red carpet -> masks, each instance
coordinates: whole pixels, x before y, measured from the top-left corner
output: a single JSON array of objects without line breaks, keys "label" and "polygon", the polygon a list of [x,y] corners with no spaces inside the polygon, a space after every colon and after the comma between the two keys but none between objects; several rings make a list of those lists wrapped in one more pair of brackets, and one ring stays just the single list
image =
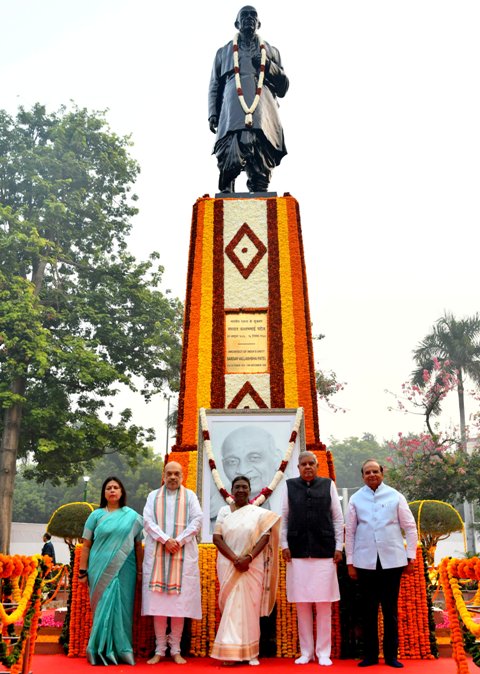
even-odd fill
[{"label": "red carpet", "polygon": [[[134,669],[128,665],[110,666],[112,673],[119,674],[129,673],[142,674],[157,672],[167,670],[171,674],[176,671],[192,674],[216,674],[229,672],[267,674],[273,674],[274,671],[280,674],[317,674],[330,672],[336,674],[367,672],[374,674],[391,674],[396,670],[383,664],[360,670],[357,666],[357,661],[351,660],[334,660],[332,668],[322,667],[312,663],[302,666],[295,666],[293,660],[277,658],[270,658],[262,659],[259,668],[250,667],[246,665],[229,668],[222,667],[220,663],[210,658],[188,658],[188,664],[184,667],[180,665],[176,665],[168,659],[156,666],[148,666],[145,660],[139,660]],[[77,658],[68,658],[63,655],[35,655],[31,667],[32,674],[91,674],[96,670],[104,671],[106,667],[96,667],[94,671],[85,659]],[[404,672],[411,674],[456,674],[456,665],[453,659],[443,657],[436,660],[404,660]],[[471,674],[480,672],[470,659],[469,666]]]}]

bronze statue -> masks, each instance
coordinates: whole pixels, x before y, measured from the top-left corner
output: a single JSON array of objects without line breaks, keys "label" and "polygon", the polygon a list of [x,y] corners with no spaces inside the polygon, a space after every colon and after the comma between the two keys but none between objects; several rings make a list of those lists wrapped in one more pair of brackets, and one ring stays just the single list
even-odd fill
[{"label": "bronze statue", "polygon": [[217,51],[213,67],[209,89],[209,125],[212,132],[217,134],[214,150],[219,168],[219,188],[222,193],[234,192],[235,180],[243,169],[248,175],[247,185],[249,192],[266,192],[271,178],[272,169],[279,164],[286,151],[282,129],[277,110],[277,97],[283,97],[288,90],[289,82],[283,70],[278,50],[264,41],[256,34],[261,25],[254,7],[246,6],[239,10],[235,23],[238,33],[233,40]]}]

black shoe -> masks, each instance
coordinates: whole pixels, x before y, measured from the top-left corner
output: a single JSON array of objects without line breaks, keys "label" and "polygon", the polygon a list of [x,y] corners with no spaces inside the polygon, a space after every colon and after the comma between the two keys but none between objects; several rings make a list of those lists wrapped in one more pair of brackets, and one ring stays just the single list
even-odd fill
[{"label": "black shoe", "polygon": [[374,659],[366,658],[359,662],[357,666],[360,667],[366,667],[376,665],[378,664],[378,659]]},{"label": "black shoe", "polygon": [[391,667],[398,668],[403,668],[404,666],[403,664],[396,659],[391,659],[393,660],[385,660],[385,664]]}]

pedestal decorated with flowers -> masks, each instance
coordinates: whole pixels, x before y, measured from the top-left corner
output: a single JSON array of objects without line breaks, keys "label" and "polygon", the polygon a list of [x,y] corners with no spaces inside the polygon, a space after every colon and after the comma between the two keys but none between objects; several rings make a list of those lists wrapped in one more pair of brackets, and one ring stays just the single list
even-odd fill
[{"label": "pedestal decorated with flowers", "polygon": [[[209,431],[199,427],[200,409],[274,408],[303,408],[305,431],[305,447],[317,456],[320,476],[335,478],[333,459],[320,438],[308,291],[298,202],[289,193],[283,196],[214,198],[206,196],[198,200],[193,210],[188,268],[181,378],[176,442],[168,458],[182,464],[186,486],[200,493],[201,487],[197,482],[198,437]],[[431,657],[426,594],[423,559],[419,553],[416,577],[420,584],[417,592],[412,592],[411,582],[404,583],[400,603],[401,657]],[[209,654],[219,620],[215,569],[216,551],[212,545],[200,544],[200,570],[202,586],[203,621],[191,621],[191,653],[203,656]],[[285,569],[282,561],[276,611],[276,640],[278,656],[293,657],[298,651],[295,605],[287,604],[285,590]],[[235,349],[234,329],[243,322],[249,330],[258,327],[266,333],[265,346],[258,359],[252,351]],[[341,654],[339,604],[333,604],[333,657]],[[414,630],[407,622],[414,613],[422,617]],[[407,631],[414,635],[415,647],[414,652],[406,638]]]},{"label": "pedestal decorated with flowers", "polygon": [[[206,409],[267,409],[303,408],[305,448],[316,453],[319,465],[319,475],[335,478],[332,457],[320,439],[307,282],[298,202],[288,194],[282,197],[217,198],[203,197],[196,202],[193,211],[188,268],[181,378],[176,441],[169,458],[182,464],[186,486],[200,493],[201,485],[197,484],[198,433],[208,433],[206,427],[199,429],[199,410]],[[191,651],[199,656],[209,654],[219,617],[216,601],[215,567],[216,551],[211,545],[201,544],[200,549],[203,607],[203,622],[192,621]],[[297,649],[295,607],[286,603],[284,589],[284,566],[277,605],[277,655],[292,655]],[[258,349],[242,349],[235,340],[235,330],[241,331],[260,331]]]},{"label": "pedestal decorated with flowers", "polygon": [[[320,439],[308,294],[298,203],[292,196],[255,198],[200,198],[194,206],[193,214],[188,269],[181,379],[176,443],[170,456],[182,464],[188,488],[197,489],[196,478],[198,439],[198,421],[200,408],[232,409],[244,407],[257,408],[304,408],[306,448],[317,454],[320,475],[334,477],[334,469],[330,454]],[[258,364],[242,361],[229,351],[229,325],[236,317],[257,319],[266,330],[266,352]]]},{"label": "pedestal decorated with flowers", "polygon": [[[298,410],[294,428],[277,473],[283,472],[301,410],[304,424],[305,448],[315,453],[318,461],[318,475],[335,479],[333,459],[320,438],[307,282],[298,202],[287,194],[282,197],[270,196],[260,197],[200,198],[193,207],[186,296],[181,375],[176,442],[167,458],[182,464],[185,486],[200,493],[202,485],[197,482],[199,438],[208,445],[209,436],[205,410],[265,409]],[[399,610],[401,657],[431,657],[424,560],[419,551],[415,579],[405,579],[402,586]],[[204,542],[200,546],[200,570],[203,619],[190,621],[190,654],[209,656],[220,618],[217,602],[218,588],[215,569],[216,548]],[[281,560],[273,639],[278,657],[292,657],[299,652],[295,605],[286,601],[284,564]],[[332,610],[333,631],[332,656],[343,655],[339,604],[334,602]],[[143,626],[135,638],[137,653],[154,643],[150,626],[138,619],[139,598],[137,596],[135,625]],[[78,653],[84,653],[88,632],[78,620]],[[244,347],[235,336],[249,331],[254,335],[251,347]],[[270,486],[265,484],[264,497],[277,484],[275,477]],[[82,615],[84,598],[79,596],[78,616]],[[210,466],[215,473],[215,461],[209,460]],[[219,487],[224,498],[228,497],[226,490]]]}]

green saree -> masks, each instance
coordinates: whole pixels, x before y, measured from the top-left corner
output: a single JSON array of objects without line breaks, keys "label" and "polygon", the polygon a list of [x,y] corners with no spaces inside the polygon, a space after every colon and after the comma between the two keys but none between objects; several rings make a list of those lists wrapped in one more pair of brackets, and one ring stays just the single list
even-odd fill
[{"label": "green saree", "polygon": [[141,540],[143,524],[141,516],[127,506],[111,512],[101,508],[92,512],[85,524],[83,538],[92,541],[88,565],[88,575],[93,623],[87,649],[87,659],[92,664],[134,664],[132,641],[132,629],[136,576],[135,541]]}]

